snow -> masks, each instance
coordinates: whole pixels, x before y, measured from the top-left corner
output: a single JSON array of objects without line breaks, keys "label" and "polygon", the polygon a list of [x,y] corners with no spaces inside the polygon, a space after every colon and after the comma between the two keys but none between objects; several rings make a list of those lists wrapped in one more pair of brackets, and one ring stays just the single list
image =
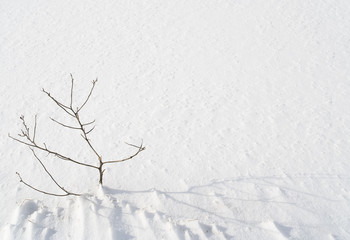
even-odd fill
[{"label": "snow", "polygon": [[[348,162],[350,154],[350,2],[345,0],[297,1],[210,1],[206,0],[148,1],[75,0],[47,1],[4,0],[0,2],[0,100],[0,119],[1,125],[0,150],[0,239],[7,239],[303,239],[350,239],[350,167]],[[20,172],[23,179],[42,190],[61,192],[48,177],[27,147],[11,140],[8,135],[16,136],[21,128],[20,116],[24,115],[32,131],[35,113],[38,117],[37,138],[39,142],[81,161],[97,164],[95,157],[78,133],[54,124],[49,117],[68,123],[74,122],[40,90],[44,88],[66,104],[70,100],[70,72],[75,78],[75,104],[80,105],[90,89],[92,80],[98,78],[95,91],[80,117],[87,121],[96,119],[96,128],[91,134],[91,141],[106,161],[128,157],[135,150],[123,142],[138,144],[143,140],[146,150],[130,161],[106,166],[103,188],[98,187],[98,172],[38,152],[48,169],[63,186],[72,191],[81,192],[82,196],[56,197],[44,195],[21,184],[15,172]]]}]

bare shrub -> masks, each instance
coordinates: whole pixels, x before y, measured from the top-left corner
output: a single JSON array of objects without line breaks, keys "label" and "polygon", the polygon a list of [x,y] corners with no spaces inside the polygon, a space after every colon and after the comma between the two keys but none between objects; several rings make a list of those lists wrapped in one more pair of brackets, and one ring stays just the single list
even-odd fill
[{"label": "bare shrub", "polygon": [[60,108],[68,115],[75,120],[76,124],[75,126],[63,123],[53,118],[50,118],[52,121],[63,127],[71,129],[71,130],[80,132],[81,137],[85,140],[88,148],[93,152],[96,157],[96,163],[95,165],[82,162],[62,154],[57,151],[48,148],[44,142],[41,146],[36,139],[37,123],[37,118],[35,115],[35,121],[33,131],[31,132],[25,120],[24,116],[20,117],[23,127],[18,135],[20,138],[13,137],[9,134],[10,138],[20,143],[29,147],[35,158],[40,164],[44,170],[49,175],[50,179],[65,193],[59,194],[53,193],[41,190],[24,181],[19,173],[15,173],[19,176],[20,181],[29,187],[39,192],[50,195],[57,196],[81,195],[67,190],[59,184],[45,166],[44,162],[39,158],[35,151],[41,151],[54,156],[61,160],[66,161],[85,167],[96,169],[99,175],[99,184],[103,185],[103,176],[105,169],[102,167],[106,164],[118,163],[132,159],[145,149],[142,143],[137,145],[126,143],[130,146],[137,149],[134,154],[126,158],[115,160],[103,161],[101,155],[92,144],[88,136],[95,128],[95,120],[83,123],[80,117],[80,112],[86,105],[90,98],[97,82],[97,79],[92,82],[92,86],[88,95],[84,101],[80,106],[74,107],[73,98],[74,79],[71,73],[71,79],[70,100],[68,104],[65,104],[58,100],[43,88],[42,91],[44,93]]}]

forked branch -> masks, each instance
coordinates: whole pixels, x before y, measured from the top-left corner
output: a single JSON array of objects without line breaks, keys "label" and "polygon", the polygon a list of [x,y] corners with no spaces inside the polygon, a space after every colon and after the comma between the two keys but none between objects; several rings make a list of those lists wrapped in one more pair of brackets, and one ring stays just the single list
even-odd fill
[{"label": "forked branch", "polygon": [[139,154],[141,152],[145,150],[145,147],[143,147],[143,143],[142,142],[140,146],[137,146],[132,144],[126,143],[127,145],[137,148],[137,151],[132,155],[126,158],[118,160],[115,160],[103,162],[103,164],[115,163],[122,162],[129,160],[133,158]]},{"label": "forked branch", "polygon": [[24,184],[30,188],[41,193],[54,196],[60,196],[60,197],[71,195],[69,194],[57,194],[44,191],[39,189],[35,187],[34,187],[23,180],[21,176],[17,171],[16,173],[18,176],[20,180],[20,182]]},{"label": "forked branch", "polygon": [[44,170],[49,176],[52,181],[64,192],[66,193],[62,194],[58,194],[45,191],[44,191],[32,186],[33,185],[29,184],[22,179],[21,175],[17,172],[16,173],[19,177],[20,178],[20,182],[24,183],[27,186],[37,191],[48,195],[57,196],[67,196],[72,195],[79,196],[80,194],[75,193],[67,191],[67,190],[58,183],[47,169],[43,163],[32,148],[30,148],[30,149],[35,157],[38,161]]}]

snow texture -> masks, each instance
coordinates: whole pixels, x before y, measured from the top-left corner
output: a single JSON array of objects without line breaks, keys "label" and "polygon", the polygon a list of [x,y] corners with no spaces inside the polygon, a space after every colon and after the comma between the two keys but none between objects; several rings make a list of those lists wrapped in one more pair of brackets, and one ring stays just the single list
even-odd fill
[{"label": "snow texture", "polygon": [[[182,239],[297,239],[342,240],[350,238],[350,0],[307,1],[303,0],[287,1],[268,0],[262,1],[236,0],[232,1],[186,0],[169,1],[87,0],[34,1],[4,0],[0,2],[0,120],[1,124],[0,145],[0,239],[75,239]],[[146,150],[130,161],[106,166],[104,188],[98,187],[98,172],[37,152],[55,178],[70,191],[83,192],[82,196],[54,197],[41,194],[21,184],[15,172],[19,172],[26,181],[41,189],[54,192],[59,190],[45,173],[28,148],[11,140],[8,133],[14,136],[21,130],[20,115],[25,116],[32,131],[35,113],[38,115],[37,141],[81,161],[97,165],[96,158],[77,132],[57,126],[49,117],[68,123],[73,121],[40,91],[42,87],[64,102],[70,102],[70,72],[75,78],[75,105],[81,104],[89,90],[92,80],[99,79],[90,101],[81,113],[83,120],[96,119],[96,127],[89,137],[105,160],[116,160],[130,155],[134,149],[123,142],[138,144],[143,140]]]}]

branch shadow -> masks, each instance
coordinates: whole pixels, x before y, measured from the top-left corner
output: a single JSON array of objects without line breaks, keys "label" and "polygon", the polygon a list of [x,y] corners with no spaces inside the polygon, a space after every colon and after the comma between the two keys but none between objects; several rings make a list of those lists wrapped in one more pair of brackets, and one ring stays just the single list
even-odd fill
[{"label": "branch shadow", "polygon": [[[264,231],[270,231],[261,225],[262,222],[253,218],[249,219],[244,217],[245,206],[249,203],[249,206],[254,206],[258,211],[260,206],[267,206],[272,208],[278,208],[283,211],[296,212],[316,216],[318,215],[318,211],[311,207],[306,206],[303,202],[305,200],[323,202],[326,204],[339,202],[341,200],[303,189],[295,185],[294,181],[301,182],[312,179],[313,181],[335,179],[350,179],[349,177],[344,177],[334,174],[311,174],[307,175],[295,175],[247,177],[243,177],[215,180],[203,185],[197,185],[189,187],[187,191],[165,191],[157,189],[133,190],[135,191],[115,189],[104,186],[104,193],[118,198],[122,196],[127,199],[137,196],[141,197],[150,197],[153,193],[161,202],[165,202],[169,205],[176,205],[188,210],[186,213],[193,212],[198,214],[192,217],[200,221],[203,216],[221,223],[216,227],[224,234],[227,239],[232,239],[234,233],[227,228],[245,227],[254,228]],[[288,236],[294,226],[290,223],[286,225],[273,221],[274,226],[273,230],[279,231],[284,236]],[[219,202],[219,208],[215,202]],[[271,219],[271,215],[266,217]]]}]

